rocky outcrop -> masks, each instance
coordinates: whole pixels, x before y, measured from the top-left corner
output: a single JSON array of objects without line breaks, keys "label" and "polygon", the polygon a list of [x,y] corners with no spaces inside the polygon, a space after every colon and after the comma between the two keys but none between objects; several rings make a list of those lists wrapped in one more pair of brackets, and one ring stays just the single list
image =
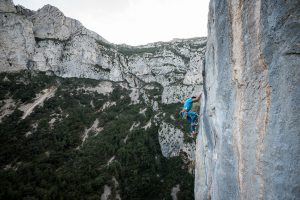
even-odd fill
[{"label": "rocky outcrop", "polygon": [[300,149],[300,122],[300,104],[300,72],[299,67],[300,59],[299,52],[300,40],[299,36],[300,28],[300,6],[299,1],[241,1],[236,0],[222,1],[211,0],[210,5],[208,28],[208,38],[204,76],[204,88],[203,111],[204,115],[197,143],[196,160],[195,195],[196,199],[232,199],[273,199],[298,199],[300,195],[300,163],[299,159]]},{"label": "rocky outcrop", "polygon": [[2,0],[0,3],[0,12],[5,12],[16,13],[17,10],[16,9],[12,1],[13,0]]},{"label": "rocky outcrop", "polygon": [[162,95],[162,102],[166,104],[175,103],[182,101],[187,98],[191,96],[195,96],[199,95],[200,91],[202,91],[202,89],[201,85],[194,85],[196,86],[178,84],[178,85],[165,86]]},{"label": "rocky outcrop", "polygon": [[[0,71],[17,71],[25,69],[49,72],[58,76],[65,77],[75,77],[127,82],[133,92],[140,91],[145,83],[157,82],[164,87],[164,94],[163,103],[173,103],[180,102],[185,95],[190,95],[194,93],[200,94],[202,79],[201,73],[204,63],[204,56],[205,52],[206,38],[197,38],[184,40],[176,39],[170,42],[161,42],[135,47],[124,45],[117,45],[110,43],[97,34],[83,27],[79,21],[66,17],[58,8],[48,5],[36,11],[31,11],[21,6],[14,7],[12,1],[2,1],[0,7],[3,12],[0,13],[1,33],[0,41],[1,43],[0,50],[1,52]],[[185,84],[186,89],[184,94],[179,94],[176,90],[180,84]],[[175,92],[177,97],[175,100],[170,100]]]},{"label": "rocky outcrop", "polygon": [[1,1],[0,8],[1,9],[0,16],[0,72],[7,71],[18,71],[23,69],[27,69],[27,67],[31,62],[31,58],[34,52],[35,42],[33,32],[33,26],[31,22],[23,16],[15,13],[16,11],[11,1]]},{"label": "rocky outcrop", "polygon": [[58,40],[62,41],[67,40],[72,36],[70,35],[80,34],[83,27],[79,21],[69,18],[65,17],[63,13],[58,9],[57,8],[50,5],[45,5],[45,6],[37,11],[31,18],[32,21],[34,25],[33,29],[35,37],[37,38],[44,39],[51,39]]},{"label": "rocky outcrop", "polygon": [[195,149],[195,144],[193,143],[185,143],[184,140],[184,134],[181,130],[174,127],[173,125],[163,122],[160,127],[159,134],[159,141],[161,148],[161,149],[163,156],[167,157],[171,157],[178,156],[181,152],[186,154],[189,160],[195,160],[195,153],[194,155]]}]

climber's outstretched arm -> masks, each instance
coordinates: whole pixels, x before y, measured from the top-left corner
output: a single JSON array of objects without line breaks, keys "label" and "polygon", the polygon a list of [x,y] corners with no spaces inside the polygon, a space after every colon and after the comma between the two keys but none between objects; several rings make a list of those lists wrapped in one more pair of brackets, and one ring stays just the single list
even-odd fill
[{"label": "climber's outstretched arm", "polygon": [[200,101],[202,94],[199,94],[201,95],[194,97],[196,98],[192,98],[193,102],[197,102]]}]

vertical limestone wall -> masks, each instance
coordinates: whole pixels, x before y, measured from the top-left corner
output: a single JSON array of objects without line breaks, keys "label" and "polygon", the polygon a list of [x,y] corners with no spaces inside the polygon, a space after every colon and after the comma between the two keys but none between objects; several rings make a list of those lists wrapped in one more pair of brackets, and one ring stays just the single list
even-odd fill
[{"label": "vertical limestone wall", "polygon": [[300,199],[300,54],[300,1],[293,0],[289,1],[258,0],[254,1],[230,0],[211,0],[209,12],[208,31],[208,37],[205,68],[203,72],[204,82],[203,115],[200,132],[197,140],[195,182],[195,199],[212,199],[216,200],[231,199],[268,199],[272,200],[281,199]]}]

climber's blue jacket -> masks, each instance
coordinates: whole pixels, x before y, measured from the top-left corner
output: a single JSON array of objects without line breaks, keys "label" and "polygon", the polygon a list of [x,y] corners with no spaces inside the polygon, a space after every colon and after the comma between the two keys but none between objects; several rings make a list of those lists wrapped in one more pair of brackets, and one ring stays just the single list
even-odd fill
[{"label": "climber's blue jacket", "polygon": [[193,103],[193,102],[192,98],[188,98],[184,103],[184,106],[183,107],[187,112],[191,110]]}]

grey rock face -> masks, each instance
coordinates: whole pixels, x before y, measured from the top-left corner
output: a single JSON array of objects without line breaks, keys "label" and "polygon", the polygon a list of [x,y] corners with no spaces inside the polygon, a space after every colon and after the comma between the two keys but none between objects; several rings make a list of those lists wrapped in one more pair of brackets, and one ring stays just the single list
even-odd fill
[{"label": "grey rock face", "polygon": [[33,11],[24,7],[20,5],[16,5],[18,6],[15,6],[17,13],[26,17],[29,17],[35,14],[35,11]]},{"label": "grey rock face", "polygon": [[33,29],[35,37],[40,38],[50,38],[60,40],[66,40],[70,38],[71,34],[76,34],[74,33],[79,32],[82,27],[82,26],[79,22],[73,19],[65,17],[63,13],[58,9],[57,8],[50,5],[47,5],[37,11],[32,17],[32,21],[34,25]]},{"label": "grey rock face", "polygon": [[267,199],[271,200],[294,199],[300,199],[300,137],[299,133],[300,127],[300,72],[299,68],[300,62],[299,50],[300,42],[300,1],[239,1],[235,0],[225,1],[219,1],[211,0],[208,27],[208,38],[204,76],[204,89],[203,110],[202,129],[199,134],[196,149],[195,199],[211,199],[215,200],[230,199]]},{"label": "grey rock face", "polygon": [[161,147],[162,155],[166,157],[170,157],[179,156],[180,153],[183,152],[186,154],[189,160],[195,160],[195,156],[194,151],[195,153],[195,147],[194,143],[184,143],[184,134],[181,130],[174,127],[173,125],[163,122],[160,127],[159,136],[159,142]]},{"label": "grey rock face", "polygon": [[[140,90],[144,83],[156,82],[165,87],[163,103],[174,103],[182,101],[183,95],[172,100],[167,99],[171,99],[179,85],[183,83],[186,89],[184,94],[189,96],[196,92],[201,92],[200,82],[202,84],[202,78],[201,73],[204,61],[206,38],[198,38],[186,40],[176,39],[168,43],[161,42],[135,47],[124,45],[117,45],[110,43],[100,36],[82,26],[79,21],[64,16],[60,10],[50,5],[47,5],[37,11],[31,11],[18,5],[16,14],[10,12],[0,13],[1,25],[0,49],[1,51],[0,71],[15,71],[26,69],[49,72],[62,77],[75,77],[127,82],[129,87],[138,94],[142,93]],[[6,5],[2,2],[3,7],[11,7],[15,8],[11,1],[5,1]],[[138,95],[132,95],[137,103]]]},{"label": "grey rock face", "polygon": [[0,14],[0,72],[7,71],[17,71],[23,69],[27,69],[27,67],[31,62],[31,56],[33,55],[35,46],[35,42],[32,30],[33,26],[31,22],[22,16],[13,13],[7,12],[1,13]]},{"label": "grey rock face", "polygon": [[0,3],[0,12],[8,12],[15,13],[16,11],[16,9],[12,1],[13,0],[1,0]]},{"label": "grey rock face", "polygon": [[196,96],[202,93],[202,87],[199,85],[194,86],[184,85],[171,85],[173,86],[168,86],[164,87],[162,95],[162,103],[166,104],[177,103],[182,101],[190,97],[191,96]]}]

